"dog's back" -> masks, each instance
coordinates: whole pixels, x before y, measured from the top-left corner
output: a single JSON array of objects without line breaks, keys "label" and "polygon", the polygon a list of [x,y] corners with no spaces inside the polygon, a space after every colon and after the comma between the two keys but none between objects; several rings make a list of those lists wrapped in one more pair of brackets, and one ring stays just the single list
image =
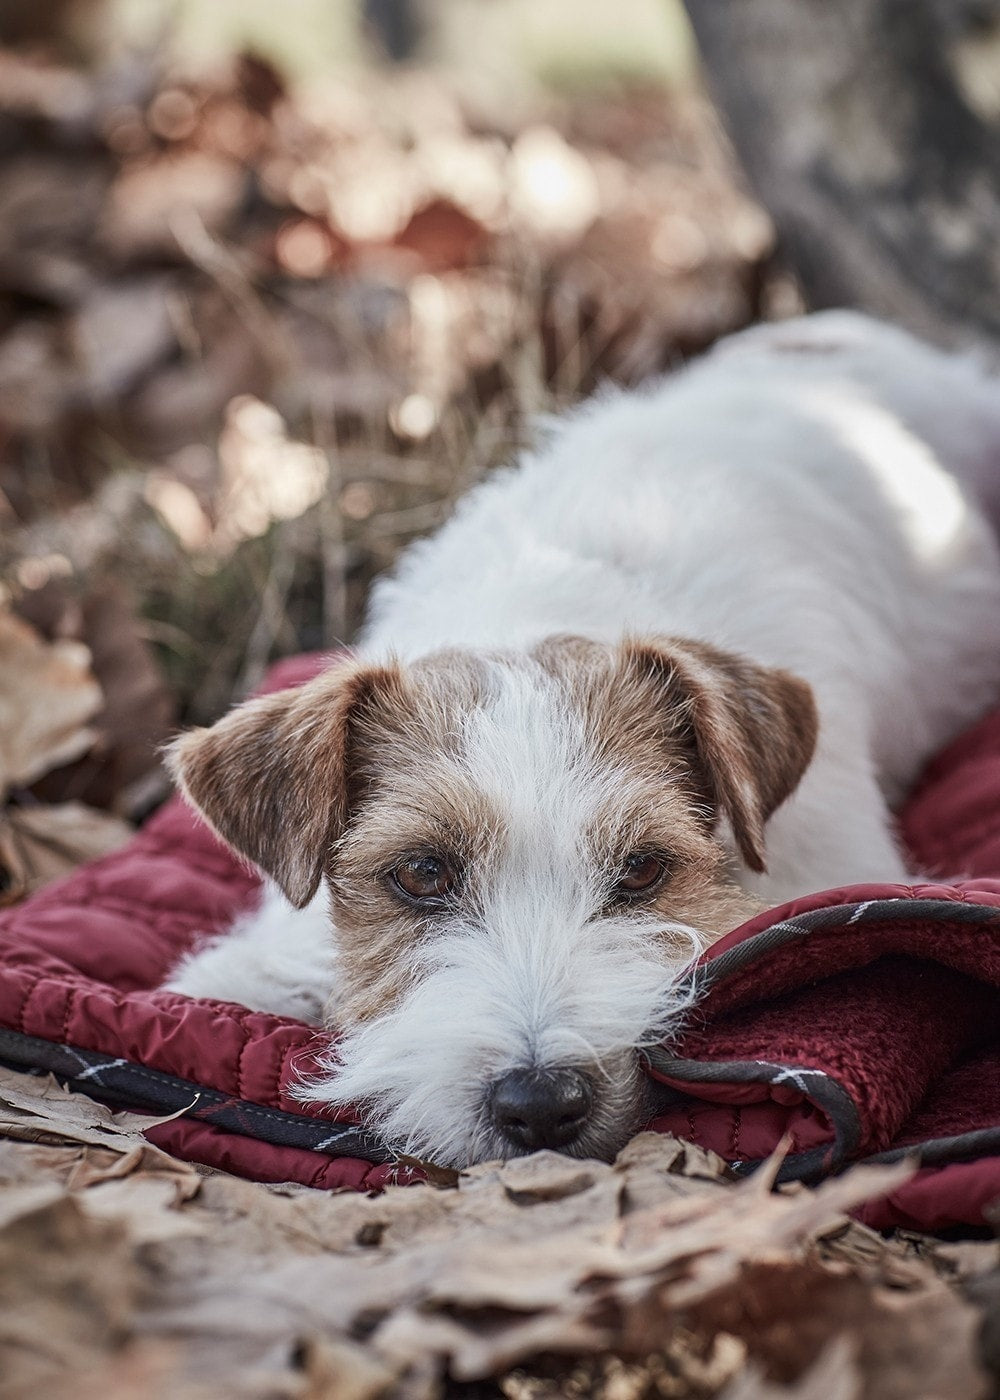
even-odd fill
[{"label": "dog's back", "polygon": [[819,313],[782,323],[758,325],[718,343],[710,358],[739,357],[745,370],[754,359],[766,376],[774,373],[776,358],[780,358],[790,382],[808,382],[840,373],[895,414],[901,423],[926,443],[978,502],[1000,532],[1000,366],[987,364],[980,352],[944,352],[892,325],[853,311],[839,310]]},{"label": "dog's back", "polygon": [[841,709],[848,724],[870,728],[880,774],[894,799],[913,778],[916,765],[1000,691],[1000,563],[994,538],[960,484],[989,482],[989,462],[1000,462],[1000,387],[970,359],[942,354],[899,331],[851,313],[831,313],[736,336],[690,368],[638,393],[606,393],[569,416],[521,468],[497,475],[467,497],[446,529],[405,557],[398,574],[377,584],[363,648],[414,656],[440,644],[529,645],[554,632],[578,632],[610,641],[628,632],[695,636],[801,674],[817,689],[829,733]]}]

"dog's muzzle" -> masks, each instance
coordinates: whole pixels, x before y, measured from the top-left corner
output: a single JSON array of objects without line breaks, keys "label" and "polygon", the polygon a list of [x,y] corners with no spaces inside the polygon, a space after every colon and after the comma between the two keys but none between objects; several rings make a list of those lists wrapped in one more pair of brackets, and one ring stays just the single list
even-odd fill
[{"label": "dog's muzzle", "polygon": [[544,1148],[558,1149],[567,1147],[582,1134],[590,1118],[593,1105],[593,1091],[588,1078],[580,1072],[569,1068],[551,1069],[526,1068],[509,1071],[493,1083],[487,1096],[487,1112],[494,1127],[517,1152],[530,1152]]}]

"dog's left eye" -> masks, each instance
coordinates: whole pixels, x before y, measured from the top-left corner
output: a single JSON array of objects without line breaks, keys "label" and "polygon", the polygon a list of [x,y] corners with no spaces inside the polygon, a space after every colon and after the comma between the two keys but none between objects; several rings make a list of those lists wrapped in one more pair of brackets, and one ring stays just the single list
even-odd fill
[{"label": "dog's left eye", "polygon": [[408,899],[424,902],[440,901],[453,889],[457,878],[453,869],[446,860],[431,856],[419,856],[405,860],[391,872],[391,880]]},{"label": "dog's left eye", "polygon": [[631,854],[623,864],[615,888],[615,892],[626,896],[650,890],[660,882],[666,871],[666,862],[659,856],[645,852]]}]

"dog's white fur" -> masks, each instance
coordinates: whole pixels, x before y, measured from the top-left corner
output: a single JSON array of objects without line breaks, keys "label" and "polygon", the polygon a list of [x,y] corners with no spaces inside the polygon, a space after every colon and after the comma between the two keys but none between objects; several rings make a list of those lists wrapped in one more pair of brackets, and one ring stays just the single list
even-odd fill
[{"label": "dog's white fur", "polygon": [[[639,392],[603,394],[545,430],[543,445],[514,469],[496,474],[466,498],[445,528],[407,552],[395,574],[377,584],[358,650],[363,657],[415,659],[446,646],[525,651],[552,634],[570,633],[605,642],[649,634],[692,637],[808,680],[821,716],[817,748],[801,784],[768,822],[766,874],[735,865],[741,885],[771,905],[814,890],[908,879],[889,816],[928,756],[1000,695],[1000,557],[984,512],[1000,518],[1000,383],[967,357],[945,355],[888,326],[842,311],[759,328],[729,339],[687,369]],[[499,1149],[476,1115],[486,1078],[514,1065],[614,1064],[663,1031],[678,1008],[677,974],[703,942],[698,929],[676,928],[674,962],[652,953],[643,916],[595,918],[601,892],[568,859],[605,790],[625,777],[594,764],[578,724],[540,670],[489,664],[491,697],[464,717],[458,747],[467,774],[502,805],[517,839],[508,844],[489,904],[473,919],[458,917],[408,950],[408,990],[384,1012],[352,1028],[302,1097],[329,1103],[364,1102],[387,1135],[426,1155],[461,1163]],[[298,912],[270,885],[259,908],[179,967],[168,985],[175,990],[317,1020],[338,976],[325,890]],[[612,1071],[616,1090],[601,1110],[621,1114],[635,1081]]]}]

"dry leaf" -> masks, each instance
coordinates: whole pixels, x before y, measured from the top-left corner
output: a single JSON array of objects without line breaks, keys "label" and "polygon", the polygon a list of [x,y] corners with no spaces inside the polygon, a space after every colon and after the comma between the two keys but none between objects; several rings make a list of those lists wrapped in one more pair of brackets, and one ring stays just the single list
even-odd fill
[{"label": "dry leaf", "polygon": [[101,691],[91,671],[88,649],[76,641],[45,642],[29,625],[8,612],[0,611],[0,793],[13,785],[26,786],[52,768],[81,756],[93,742],[92,720],[102,704]]},{"label": "dry leaf", "polygon": [[[141,814],[162,772],[159,750],[174,729],[174,708],[162,675],[125,590],[110,581],[91,588],[82,594],[54,579],[42,587],[20,594],[16,611],[47,637],[84,642],[90,654],[92,668],[105,700],[92,724],[95,740],[90,750],[72,766],[65,766],[46,775],[33,786],[33,793],[45,802],[80,801],[131,818]],[[164,779],[160,796],[168,789]]]},{"label": "dry leaf", "polygon": [[201,1236],[207,1232],[207,1225],[194,1216],[183,1213],[175,1208],[196,1193],[201,1182],[193,1174],[186,1179],[177,1173],[165,1172],[155,1174],[138,1172],[121,1179],[110,1179],[90,1186],[77,1198],[89,1216],[121,1221],[128,1225],[130,1241],[136,1246],[181,1237]]},{"label": "dry leaf", "polygon": [[39,1076],[22,1074],[0,1066],[0,1137],[9,1137],[28,1142],[70,1143],[107,1148],[117,1154],[130,1154],[138,1147],[143,1154],[132,1167],[156,1165],[157,1169],[194,1177],[194,1170],[154,1147],[142,1135],[146,1129],[170,1120],[179,1115],[149,1116],[124,1112],[116,1113],[82,1093],[72,1092],[62,1087],[53,1075]]},{"label": "dry leaf", "polygon": [[[59,1146],[46,1173],[38,1145],[9,1144],[10,1152],[30,1154],[37,1182],[7,1165],[8,1187],[0,1186],[0,1243],[20,1220],[61,1220],[71,1200],[78,1231],[113,1219],[129,1243],[121,1264],[131,1299],[120,1332],[102,1337],[95,1375],[134,1374],[159,1366],[169,1393],[187,1397],[191,1377],[211,1400],[296,1395],[338,1400],[373,1400],[381,1394],[426,1400],[440,1393],[442,1379],[498,1382],[512,1400],[579,1394],[617,1400],[657,1395],[756,1400],[977,1400],[986,1393],[976,1357],[977,1314],[914,1251],[865,1232],[830,1262],[821,1255],[853,1235],[845,1210],[898,1181],[907,1168],[854,1170],[818,1189],[767,1190],[763,1179],[732,1183],[715,1160],[671,1139],[647,1135],[630,1145],[614,1167],[546,1153],[502,1164],[483,1164],[461,1175],[457,1189],[392,1188],[377,1198],[254,1185],[215,1172],[203,1178],[128,1134],[124,1118],[30,1077],[0,1074],[7,1124],[23,1136],[82,1144],[75,1164]],[[93,1249],[86,1235],[66,1242],[65,1270],[77,1269]],[[53,1394],[69,1354],[45,1354]],[[38,1322],[32,1313],[23,1322],[29,1339]]]},{"label": "dry leaf", "polygon": [[[142,1137],[143,1130],[169,1119],[125,1113],[118,1114],[83,1095],[63,1089],[52,1075],[41,1079],[0,1068],[0,1136],[36,1143],[68,1143],[83,1147],[64,1162],[66,1187],[75,1192],[90,1215],[128,1220],[132,1242],[141,1244],[178,1235],[201,1234],[202,1227],[195,1219],[183,1217],[174,1208],[198,1194],[202,1179],[194,1169],[159,1150]],[[0,1219],[11,1194],[0,1193]]]},{"label": "dry leaf", "polygon": [[139,1271],[123,1224],[92,1219],[66,1194],[44,1199],[37,1188],[14,1188],[3,1193],[8,1202],[0,1227],[0,1397],[49,1396],[51,1380],[60,1375],[85,1373],[97,1358],[119,1350],[135,1305]]},{"label": "dry leaf", "polygon": [[[185,1374],[179,1358],[179,1349],[167,1342],[151,1342],[142,1339],[128,1341],[125,1345],[93,1359],[84,1372],[54,1375],[47,1380],[44,1400],[220,1400],[219,1395],[206,1390],[196,1378]],[[257,1400],[257,1396],[248,1391],[238,1400]],[[276,1400],[273,1395],[260,1395],[260,1400]]]},{"label": "dry leaf", "polygon": [[847,1338],[841,1338],[828,1346],[813,1366],[796,1381],[787,1386],[767,1382],[755,1366],[735,1379],[719,1394],[719,1400],[858,1400],[862,1394],[862,1381],[853,1357],[853,1349]]},{"label": "dry leaf", "polygon": [[124,845],[134,834],[133,827],[118,818],[76,802],[58,805],[10,806],[0,812],[0,904],[16,902],[73,870],[87,861],[106,855]]},{"label": "dry leaf", "polygon": [[399,1376],[399,1371],[378,1360],[360,1345],[349,1341],[334,1341],[328,1338],[308,1337],[301,1345],[299,1359],[305,1382],[303,1400],[377,1400],[386,1395]]},{"label": "dry leaf", "polygon": [[439,272],[462,267],[479,259],[484,253],[488,240],[488,232],[481,223],[448,199],[435,198],[415,210],[405,227],[395,236],[396,247],[412,251],[427,269]]}]

